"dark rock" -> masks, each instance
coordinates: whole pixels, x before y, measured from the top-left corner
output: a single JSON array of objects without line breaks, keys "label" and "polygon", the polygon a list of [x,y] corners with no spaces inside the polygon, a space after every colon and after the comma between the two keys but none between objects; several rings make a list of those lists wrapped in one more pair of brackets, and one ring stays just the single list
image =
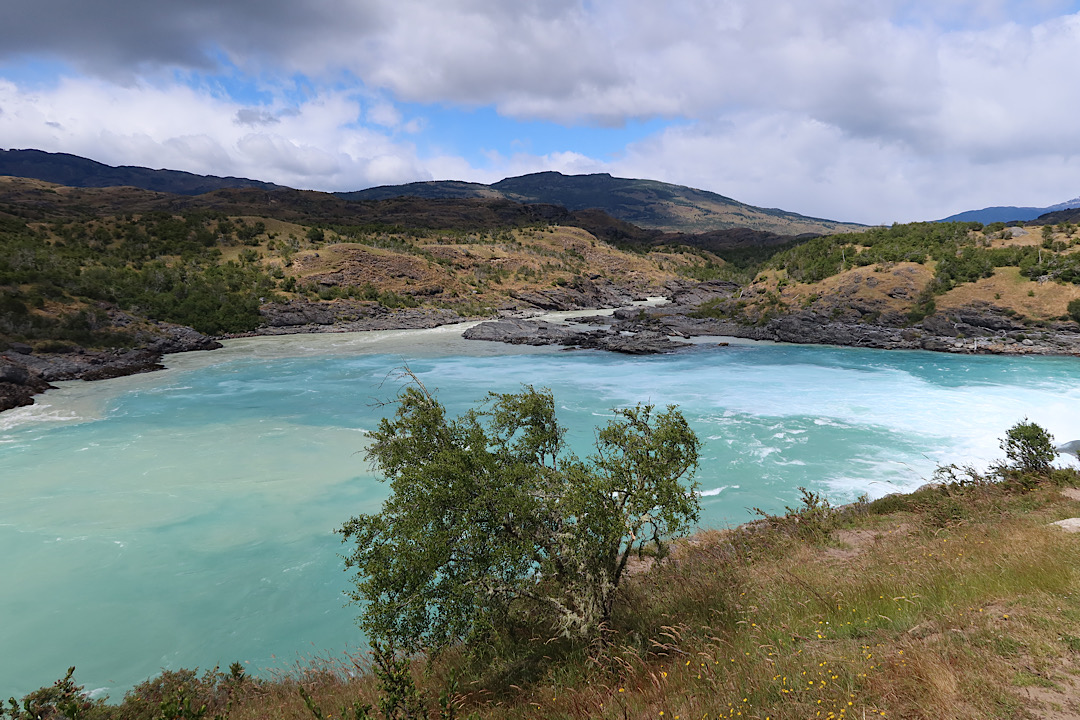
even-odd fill
[{"label": "dark rock", "polygon": [[579,345],[581,340],[591,334],[603,331],[584,331],[574,330],[567,326],[552,323],[545,321],[507,318],[494,321],[483,322],[466,330],[462,335],[467,339],[493,341],[515,344],[522,344],[538,346],[555,344],[568,345]]},{"label": "dark rock", "polygon": [[328,305],[298,301],[287,303],[272,303],[261,306],[259,311],[264,320],[265,324],[271,327],[285,327],[307,325],[328,325],[333,323],[335,319],[333,311]]},{"label": "dark rock", "polygon": [[969,326],[987,329],[996,331],[1005,330],[1003,331],[1024,330],[1023,325],[1005,316],[982,312],[974,312],[972,311],[966,312],[961,311],[958,315],[959,321]]},{"label": "dark rock", "polygon": [[734,282],[717,280],[701,283],[678,290],[671,295],[671,304],[676,305],[682,305],[697,306],[714,299],[725,299],[734,296],[741,287]]},{"label": "dark rock", "polygon": [[6,356],[0,356],[0,411],[31,404],[33,403],[33,395],[48,389],[52,387],[38,373],[19,362],[24,356],[16,353],[16,360]]},{"label": "dark rock", "polygon": [[560,345],[591,349],[598,349],[629,354],[652,354],[670,352],[686,344],[671,341],[667,336],[657,332],[644,332],[625,334],[611,330],[576,330],[570,327],[543,321],[508,318],[479,324],[465,331],[464,338],[474,340],[484,340],[537,346],[550,345]]},{"label": "dark rock", "polygon": [[30,377],[30,371],[24,366],[13,362],[3,357],[0,357],[0,383],[9,383],[19,385],[25,385],[28,381]]},{"label": "dark rock", "polygon": [[940,314],[936,314],[923,319],[920,325],[928,334],[934,335],[955,337],[959,334],[954,321]]},{"label": "dark rock", "polygon": [[628,354],[639,355],[669,353],[681,347],[688,347],[685,343],[675,342],[662,333],[653,331],[642,331],[631,335],[609,332],[597,336],[591,335],[584,338],[577,344],[581,348],[592,348]]},{"label": "dark rock", "polygon": [[267,305],[259,310],[267,320],[267,324],[251,334],[262,335],[408,329],[425,329],[460,322],[465,318],[450,310],[425,308],[391,310],[377,303],[362,301],[341,300],[330,303],[309,303],[301,301],[285,304]]},{"label": "dark rock", "polygon": [[618,307],[630,304],[635,299],[634,294],[624,288],[617,286],[610,280],[603,278],[596,279],[580,277],[565,286],[537,292],[520,292],[510,293],[513,298],[539,309],[550,311],[561,311]]}]

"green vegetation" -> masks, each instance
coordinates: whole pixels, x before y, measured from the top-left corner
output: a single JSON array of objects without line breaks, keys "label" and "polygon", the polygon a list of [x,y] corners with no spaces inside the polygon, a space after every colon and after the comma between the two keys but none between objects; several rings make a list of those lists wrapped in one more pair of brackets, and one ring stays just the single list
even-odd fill
[{"label": "green vegetation", "polygon": [[110,329],[100,303],[108,303],[135,314],[186,325],[210,334],[251,330],[259,323],[260,298],[272,298],[279,282],[255,262],[257,256],[253,250],[243,250],[235,260],[222,261],[222,248],[235,243],[233,231],[247,236],[261,224],[238,226],[213,214],[193,213],[181,217],[155,211],[137,219],[103,217],[33,226],[14,218],[0,218],[0,320],[0,334],[15,340],[47,339],[71,341],[89,345],[130,344],[132,337]]},{"label": "green vegetation", "polygon": [[801,282],[814,283],[854,267],[897,262],[935,263],[935,276],[930,290],[935,294],[943,293],[959,285],[993,275],[995,268],[1012,266],[1019,267],[1022,275],[1031,278],[1046,276],[1061,282],[1080,284],[1080,255],[1065,252],[1070,244],[1053,240],[1053,229],[1048,225],[1050,241],[1039,245],[989,247],[990,228],[977,223],[912,223],[884,228],[872,228],[859,235],[833,235],[817,238],[780,252],[765,263],[765,267],[784,270],[790,278]]},{"label": "green vegetation", "polygon": [[650,405],[615,410],[616,419],[597,432],[596,453],[586,463],[566,451],[550,392],[526,388],[519,394],[491,395],[487,406],[449,421],[441,404],[413,377],[413,384],[399,396],[397,414],[374,430],[368,456],[391,484],[392,493],[379,514],[354,517],[343,528],[344,539],[355,545],[345,563],[358,572],[354,600],[363,603],[362,627],[372,636],[411,651],[439,651],[462,644],[491,653],[524,628],[573,641],[597,641],[611,620],[616,594],[632,555],[648,551],[659,559],[667,553],[667,537],[687,531],[699,517],[692,476],[697,464],[698,440],[674,407],[658,413]]},{"label": "green vegetation", "polygon": [[1050,471],[1051,464],[1056,454],[1054,449],[1053,438],[1047,431],[1038,425],[1030,422],[1026,419],[1010,428],[1000,444],[1008,462],[1006,469],[1021,473],[1036,474],[1044,474]]},{"label": "green vegetation", "polygon": [[[158,720],[162,718],[458,718],[770,718],[777,720],[868,717],[977,719],[1039,716],[1080,702],[1075,676],[1080,640],[1080,570],[1062,560],[1080,553],[1080,534],[1069,534],[1047,524],[1080,514],[1080,474],[1071,469],[1047,469],[1033,474],[1011,458],[986,472],[947,465],[935,474],[934,482],[912,493],[834,507],[818,494],[803,490],[802,505],[734,530],[702,532],[674,546],[669,562],[655,564],[646,556],[619,586],[604,646],[550,640],[545,635],[519,635],[508,662],[469,662],[465,648],[449,647],[440,656],[405,655],[377,645],[369,656],[311,665],[274,680],[248,677],[237,663],[226,672],[169,671],[133,689],[118,706],[90,699],[69,673],[54,685],[7,704],[0,716],[18,719]],[[1001,444],[1038,450],[1050,436],[1026,420],[1011,428]],[[1041,688],[1037,698],[1024,694],[1027,687]]]}]

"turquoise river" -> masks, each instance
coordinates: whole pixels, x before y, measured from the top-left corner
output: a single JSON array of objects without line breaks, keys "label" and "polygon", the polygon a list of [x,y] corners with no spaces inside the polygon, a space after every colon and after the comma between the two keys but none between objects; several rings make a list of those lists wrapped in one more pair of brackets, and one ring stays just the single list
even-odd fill
[{"label": "turquoise river", "polygon": [[551,388],[576,452],[587,454],[595,425],[605,422],[610,408],[640,402],[678,404],[704,442],[700,475],[704,527],[725,527],[750,519],[754,506],[773,512],[797,503],[799,485],[824,493],[836,503],[915,488],[928,480],[937,464],[969,462],[984,466],[999,457],[998,438],[1024,416],[1047,427],[1060,442],[1080,437],[1080,361],[1068,358],[976,357],[809,346],[760,344],[704,345],[671,355],[643,357],[464,341],[453,326],[430,330],[232,340],[220,351],[171,356],[164,372],[93,383],[73,382],[40,397],[37,405],[0,414],[0,696],[20,695],[56,679],[75,664],[77,681],[118,701],[129,687],[165,669],[243,662],[253,672],[274,672],[317,657],[330,659],[364,644],[344,595],[349,585],[335,528],[354,513],[376,511],[387,492],[364,461],[365,432],[374,427],[402,383],[393,373],[406,362],[456,415],[494,391],[516,391],[524,382]]}]

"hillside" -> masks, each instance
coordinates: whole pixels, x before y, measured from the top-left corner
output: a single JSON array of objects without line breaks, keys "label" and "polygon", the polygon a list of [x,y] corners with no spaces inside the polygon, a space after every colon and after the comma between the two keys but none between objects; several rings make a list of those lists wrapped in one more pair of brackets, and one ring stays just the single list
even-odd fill
[{"label": "hillside", "polygon": [[340,193],[342,197],[355,200],[378,199],[411,195],[428,198],[445,197],[501,197],[526,203],[545,203],[563,206],[572,211],[597,208],[614,217],[641,227],[672,233],[698,233],[740,227],[786,235],[809,233],[819,234],[861,230],[865,226],[808,217],[781,210],[755,207],[711,192],[650,180],[617,178],[605,173],[569,176],[556,172],[542,172],[502,180],[491,185],[454,182],[432,182],[380,187],[349,193]]},{"label": "hillside", "polygon": [[822,327],[837,323],[859,328],[902,328],[913,337],[923,334],[957,338],[968,351],[978,347],[981,337],[984,349],[1004,341],[1011,343],[1055,332],[1073,334],[1080,330],[1080,241],[1077,226],[1068,223],[1007,229],[1000,225],[916,223],[909,225],[872,229],[863,234],[820,237],[778,252],[759,266],[754,281],[743,288],[737,299],[716,300],[700,311],[705,316],[732,321],[748,327],[763,327],[780,318],[793,317]]},{"label": "hillside", "polygon": [[[419,182],[338,193],[337,197],[349,201],[381,201],[404,198],[432,200],[511,200],[518,203],[562,206],[571,212],[596,209],[642,228],[671,233],[695,234],[731,228],[749,228],[781,235],[818,234],[860,230],[864,226],[809,217],[777,209],[757,208],[711,192],[649,180],[616,178],[606,174],[567,176],[557,172],[544,172],[506,179],[490,185],[458,181]],[[261,190],[280,191],[289,189],[270,183],[244,178],[205,176],[179,171],[130,166],[115,167],[70,154],[17,149],[0,151],[0,175],[33,179],[70,187],[87,188],[129,187],[169,194],[193,196],[225,189],[253,188]]]},{"label": "hillside", "polygon": [[[212,335],[253,331],[260,327],[313,330],[331,323],[362,330],[380,313],[412,307],[427,314],[414,322],[438,322],[505,309],[609,306],[705,280],[728,279],[744,284],[734,296],[699,295],[700,308],[676,304],[674,313],[695,313],[729,323],[715,332],[810,342],[850,342],[809,330],[831,325],[950,337],[1009,337],[1018,342],[1035,330],[1075,332],[1080,308],[1080,253],[1073,224],[1024,228],[997,225],[924,223],[803,239],[740,228],[690,235],[644,229],[595,210],[569,211],[558,205],[524,204],[503,198],[347,200],[333,194],[291,190],[223,189],[193,197],[128,188],[71,188],[33,180],[0,177],[0,302],[0,342],[59,348],[81,346],[115,347],[145,342],[146,320],[178,323]],[[770,327],[784,317],[799,318],[799,332],[777,335]]]},{"label": "hillside", "polygon": [[656,248],[648,252],[626,252],[596,236],[607,234],[630,236],[643,232],[596,213],[583,213],[581,219],[558,206],[526,205],[503,199],[346,201],[329,194],[289,190],[228,189],[192,197],[127,188],[70,188],[32,180],[0,177],[0,343],[29,343],[43,349],[82,346],[114,347],[142,343],[147,321],[171,321],[211,334],[246,332],[266,323],[290,326],[279,311],[283,304],[302,305],[301,321],[327,318],[327,311],[311,311],[310,304],[327,303],[332,321],[347,315],[355,321],[387,310],[421,307],[469,316],[503,307],[532,307],[564,304],[594,306],[645,295],[719,259],[704,251]]},{"label": "hillside", "polygon": [[243,187],[270,189],[281,187],[270,183],[235,177],[206,176],[180,171],[130,166],[111,166],[78,156],[62,153],[52,153],[31,149],[0,150],[0,175],[34,179],[74,187],[109,187],[128,186],[147,190],[185,195],[195,195],[222,188]]}]

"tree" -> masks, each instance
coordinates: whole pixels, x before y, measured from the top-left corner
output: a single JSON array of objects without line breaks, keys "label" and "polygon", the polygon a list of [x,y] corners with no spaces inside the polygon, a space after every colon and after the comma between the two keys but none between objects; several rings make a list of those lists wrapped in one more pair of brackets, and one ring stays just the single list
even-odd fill
[{"label": "tree", "polygon": [[1005,451],[1010,469],[1026,473],[1045,473],[1051,469],[1051,463],[1056,455],[1052,435],[1038,424],[1030,422],[1025,419],[1010,428],[1000,443],[1001,449]]},{"label": "tree", "polygon": [[1080,322],[1080,299],[1074,299],[1069,302],[1067,306],[1067,313],[1069,317],[1075,321]]},{"label": "tree", "polygon": [[345,541],[354,543],[345,565],[356,572],[353,600],[363,604],[360,624],[373,638],[382,638],[406,650],[439,649],[458,642],[482,639],[486,633],[528,616],[548,622],[559,636],[574,640],[596,640],[610,618],[617,588],[632,554],[647,549],[662,558],[667,552],[666,539],[691,528],[700,515],[694,479],[700,441],[674,406],[658,413],[651,404],[615,410],[615,419],[596,432],[595,453],[584,462],[566,450],[550,391],[526,387],[518,394],[490,394],[485,405],[449,420],[444,407],[417,381],[400,393],[395,417],[381,421],[367,455],[392,487],[380,513],[353,517],[341,528]]}]

